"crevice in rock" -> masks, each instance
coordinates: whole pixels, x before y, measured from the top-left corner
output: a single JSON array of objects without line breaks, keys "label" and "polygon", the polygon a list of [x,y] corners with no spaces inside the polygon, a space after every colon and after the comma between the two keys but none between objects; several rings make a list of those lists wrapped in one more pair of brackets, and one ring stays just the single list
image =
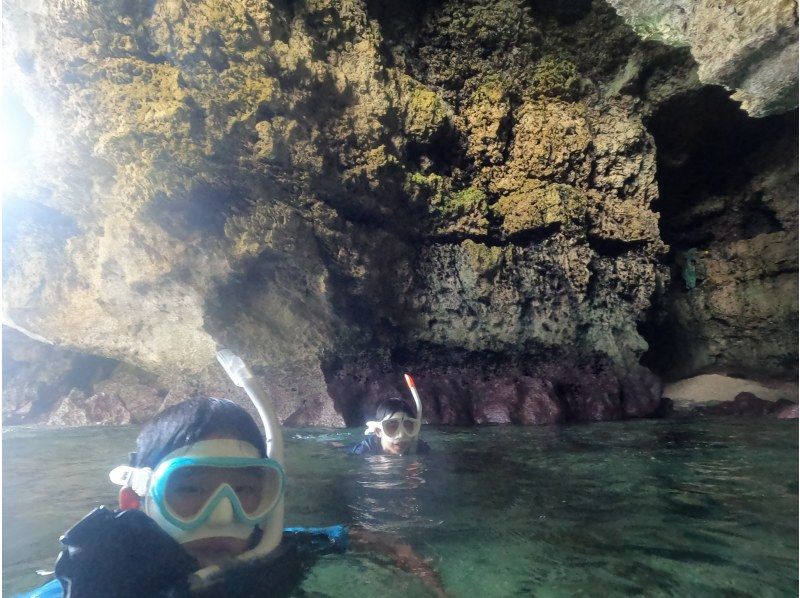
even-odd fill
[{"label": "crevice in rock", "polygon": [[650,241],[649,239],[631,240],[614,239],[596,236],[591,234],[586,236],[590,247],[599,255],[607,257],[618,257],[647,245]]},{"label": "crevice in rock", "polygon": [[228,217],[233,211],[243,208],[247,203],[244,191],[239,189],[216,187],[204,185],[197,187],[182,197],[169,197],[160,192],[148,204],[142,216],[157,224],[167,232],[179,239],[184,240],[200,235],[224,236],[224,226]]},{"label": "crevice in rock", "polygon": [[[674,97],[657,109],[646,123],[655,140],[659,197],[653,208],[660,212],[661,237],[671,246],[667,257],[668,275],[639,331],[650,345],[641,362],[668,380],[700,373],[746,373],[751,376],[781,376],[796,371],[796,313],[792,317],[780,295],[791,287],[790,275],[797,268],[797,176],[798,110],[762,118],[749,117],[722,87],[706,86]],[[708,310],[713,295],[715,308]],[[773,314],[765,319],[763,309]]]},{"label": "crevice in rock", "polygon": [[57,403],[75,389],[86,396],[92,396],[96,384],[108,378],[120,362],[115,360],[45,344],[27,337],[21,333],[3,326],[3,357],[2,361],[3,383],[3,414],[4,424],[36,423],[45,417]]},{"label": "crevice in rock", "polygon": [[696,91],[676,96],[659,108],[646,123],[655,140],[657,151],[657,175],[659,186],[659,199],[652,207],[661,214],[660,222],[662,237],[674,250],[706,245],[715,241],[730,241],[782,229],[758,194],[747,194],[747,183],[763,169],[762,159],[777,141],[797,132],[797,111],[759,119],[748,117],[721,87],[705,86]]}]

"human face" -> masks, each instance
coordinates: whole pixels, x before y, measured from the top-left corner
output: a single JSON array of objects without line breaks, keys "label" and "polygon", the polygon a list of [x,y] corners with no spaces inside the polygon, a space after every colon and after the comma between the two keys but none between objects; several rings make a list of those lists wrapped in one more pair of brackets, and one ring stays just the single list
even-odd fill
[{"label": "human face", "polygon": [[[279,467],[263,463],[256,449],[236,438],[234,434],[218,434],[188,446],[184,454],[180,453],[161,462],[154,474],[155,482],[148,495],[148,511],[165,530],[178,540],[188,553],[196,559],[201,567],[220,564],[224,561],[238,556],[252,548],[257,522],[279,499],[283,483],[283,475]],[[247,463],[226,465],[225,460],[240,461],[257,461],[252,467]],[[173,528],[179,524],[175,519],[194,527]],[[174,518],[165,520],[164,516]]]},{"label": "human face", "polygon": [[[402,412],[396,412],[383,420],[381,428],[377,428],[376,432],[380,439],[382,448],[385,453],[397,455],[409,454],[415,450],[417,442],[417,436],[410,436],[414,428],[412,421],[407,415]],[[394,429],[400,426],[405,426],[402,431]]]}]

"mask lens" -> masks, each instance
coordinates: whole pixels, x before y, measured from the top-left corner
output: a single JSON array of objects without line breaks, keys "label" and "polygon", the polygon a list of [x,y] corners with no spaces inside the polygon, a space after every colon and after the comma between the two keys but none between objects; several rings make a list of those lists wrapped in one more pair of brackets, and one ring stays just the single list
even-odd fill
[{"label": "mask lens", "polygon": [[198,465],[182,467],[171,473],[166,484],[164,498],[171,510],[180,518],[189,519],[197,516],[203,508],[223,484],[228,484],[234,491],[244,512],[249,516],[254,516],[273,505],[280,492],[280,473],[272,467],[219,467]]},{"label": "mask lens", "polygon": [[409,434],[413,434],[415,425],[415,420],[413,420],[407,419],[403,421],[403,427],[406,433]]},{"label": "mask lens", "polygon": [[397,433],[399,429],[400,423],[397,419],[390,419],[382,422],[382,427],[384,432],[390,437],[394,437]]},{"label": "mask lens", "polygon": [[228,483],[234,490],[245,513],[249,516],[257,515],[261,509],[270,506],[277,497],[280,489],[280,481],[278,471],[272,468],[247,467],[243,468],[229,469]]}]

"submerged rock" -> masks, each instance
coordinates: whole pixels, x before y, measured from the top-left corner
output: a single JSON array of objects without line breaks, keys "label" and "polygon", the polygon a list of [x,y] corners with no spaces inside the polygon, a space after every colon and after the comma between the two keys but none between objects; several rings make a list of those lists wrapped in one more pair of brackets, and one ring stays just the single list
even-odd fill
[{"label": "submerged rock", "polygon": [[726,416],[730,415],[739,416],[757,416],[772,415],[784,419],[791,418],[792,409],[796,418],[797,404],[785,399],[779,399],[775,401],[767,401],[747,392],[737,394],[733,401],[724,402],[713,405],[697,407],[693,410],[693,414],[698,415]]},{"label": "submerged rock", "polygon": [[775,411],[775,416],[779,419],[798,419],[798,406],[795,402],[795,404],[787,404]]}]

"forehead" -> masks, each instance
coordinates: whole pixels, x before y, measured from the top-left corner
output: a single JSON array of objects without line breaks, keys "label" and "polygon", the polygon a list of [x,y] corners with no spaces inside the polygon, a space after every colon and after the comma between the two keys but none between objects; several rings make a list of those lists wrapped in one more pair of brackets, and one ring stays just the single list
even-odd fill
[{"label": "forehead", "polygon": [[206,434],[199,438],[195,441],[212,440],[236,440],[249,443],[242,433],[233,429],[223,429]]},{"label": "forehead", "polygon": [[397,419],[410,418],[410,416],[402,411],[396,411],[387,416],[383,419]]}]

